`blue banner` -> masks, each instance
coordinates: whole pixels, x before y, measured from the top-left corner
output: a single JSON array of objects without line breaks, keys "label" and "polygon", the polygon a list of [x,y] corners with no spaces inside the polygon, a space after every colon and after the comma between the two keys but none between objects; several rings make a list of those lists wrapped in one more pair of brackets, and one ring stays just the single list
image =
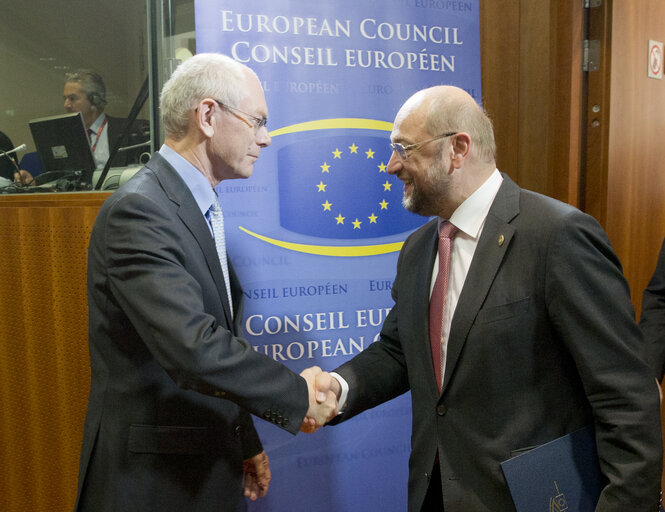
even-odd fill
[{"label": "blue banner", "polygon": [[[317,2],[298,0],[195,0],[197,52],[223,52],[255,70],[262,82],[269,110],[270,147],[262,151],[250,180],[221,182],[230,257],[246,291],[245,330],[255,349],[298,371],[316,364],[328,371],[351,358],[377,339],[383,321],[392,304],[390,293],[398,252],[407,235],[428,219],[405,212],[401,205],[403,184],[385,171],[391,154],[389,143],[392,121],[401,104],[416,91],[430,85],[447,84],[464,88],[480,103],[480,59],[478,1],[421,0],[341,0]],[[250,505],[250,510],[292,511],[405,510],[410,447],[411,411],[408,394],[335,427],[327,427],[314,434],[294,437],[258,419],[254,419],[271,462],[273,480],[267,497]]]}]

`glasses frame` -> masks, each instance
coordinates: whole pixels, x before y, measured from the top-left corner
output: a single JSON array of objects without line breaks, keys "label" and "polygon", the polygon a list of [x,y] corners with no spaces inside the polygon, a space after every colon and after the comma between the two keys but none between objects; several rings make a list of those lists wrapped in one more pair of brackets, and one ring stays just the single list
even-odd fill
[{"label": "glasses frame", "polygon": [[[263,117],[261,118],[226,104],[216,99],[213,100],[217,103],[223,108],[227,109],[232,115],[245,123],[257,133],[262,128],[267,126],[268,117]],[[239,112],[251,118],[254,122],[254,124],[251,123],[246,119],[241,116],[237,115],[234,111]]]},{"label": "glasses frame", "polygon": [[452,136],[457,134],[460,132],[448,132],[441,135],[422,141],[405,146],[400,143],[391,142],[390,145],[393,151],[397,153],[400,158],[404,161],[408,161],[408,151],[417,151],[423,146],[427,143],[433,141]]}]

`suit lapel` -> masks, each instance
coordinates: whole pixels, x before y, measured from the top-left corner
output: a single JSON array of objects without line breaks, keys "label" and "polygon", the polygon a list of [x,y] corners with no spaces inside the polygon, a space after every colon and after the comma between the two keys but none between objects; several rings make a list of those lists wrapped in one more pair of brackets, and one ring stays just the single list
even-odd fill
[{"label": "suit lapel", "polygon": [[178,215],[191,232],[197,241],[202,251],[221,298],[228,326],[232,326],[233,322],[225,284],[218,254],[211,234],[204,218],[198,206],[193,200],[181,204],[178,210]]},{"label": "suit lapel", "polygon": [[[242,325],[242,315],[239,313],[243,311],[244,303],[244,297],[240,281],[229,258],[227,264],[228,264],[229,276],[231,291],[231,299],[233,303],[235,314],[233,318],[232,331],[236,334],[243,332]],[[230,316],[230,310],[225,313]]]},{"label": "suit lapel", "polygon": [[438,246],[438,220],[434,219],[428,228],[423,234],[425,239],[424,252],[418,259],[427,263],[424,265],[416,265],[417,272],[413,281],[414,291],[413,295],[415,299],[412,305],[413,310],[412,315],[416,319],[414,332],[418,333],[422,331],[423,335],[418,335],[416,339],[422,340],[422,349],[424,354],[428,354],[429,363],[428,367],[430,375],[428,379],[433,393],[438,396],[438,391],[431,348],[429,332],[429,312],[430,292],[433,269]]},{"label": "suit lapel", "polygon": [[434,218],[420,230],[414,233],[403,249],[404,253],[401,257],[400,271],[405,273],[400,281],[399,292],[399,297],[409,297],[413,300],[398,299],[398,307],[401,315],[409,319],[408,324],[413,327],[408,336],[416,345],[418,353],[425,354],[426,360],[423,365],[427,374],[427,379],[431,388],[432,394],[438,396],[438,392],[432,358],[429,334],[429,308],[431,281],[438,243],[438,236],[437,232],[438,220]]},{"label": "suit lapel", "polygon": [[152,158],[156,160],[157,166],[151,166],[152,160],[146,166],[151,168],[155,173],[169,199],[178,205],[177,214],[196,240],[200,247],[218,291],[221,299],[228,326],[233,326],[233,321],[221,267],[217,251],[207,223],[189,190],[175,170],[158,153]]},{"label": "suit lapel", "polygon": [[448,342],[446,364],[443,386],[443,393],[452,377],[470,329],[487,295],[510,245],[516,229],[508,223],[519,213],[519,187],[504,174],[504,180],[489,211],[454,313]]}]

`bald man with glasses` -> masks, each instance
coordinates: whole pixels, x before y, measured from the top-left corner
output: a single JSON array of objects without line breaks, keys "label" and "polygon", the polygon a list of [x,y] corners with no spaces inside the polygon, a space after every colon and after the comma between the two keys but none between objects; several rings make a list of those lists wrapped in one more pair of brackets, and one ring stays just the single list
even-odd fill
[{"label": "bald man with glasses", "polygon": [[620,265],[603,230],[594,219],[571,206],[521,188],[496,168],[492,122],[472,97],[457,87],[438,86],[420,91],[407,100],[397,114],[391,136],[393,153],[386,170],[404,183],[403,206],[411,212],[436,217],[408,237],[400,253],[392,293],[394,304],[382,327],[380,339],[330,374],[317,375],[317,389],[336,391],[341,412],[331,423],[339,423],[410,390],[413,410],[408,496],[408,511],[483,512],[514,512],[515,507],[500,465],[504,460],[592,424],[604,485],[596,508],[598,512],[657,511],[659,502],[662,455],[658,389],[644,359],[645,350]]}]

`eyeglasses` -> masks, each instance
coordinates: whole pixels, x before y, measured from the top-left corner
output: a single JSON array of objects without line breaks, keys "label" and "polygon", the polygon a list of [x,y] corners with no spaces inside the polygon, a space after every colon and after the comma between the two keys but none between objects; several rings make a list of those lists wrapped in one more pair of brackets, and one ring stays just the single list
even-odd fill
[{"label": "eyeglasses", "polygon": [[[243,111],[239,109],[225,104],[220,101],[215,99],[215,100],[221,107],[225,108],[235,117],[242,121],[246,124],[251,128],[253,128],[255,133],[258,133],[259,130],[267,125],[267,118],[263,117],[261,118],[248,113]],[[248,120],[241,116],[237,115],[234,111],[239,112],[251,118],[254,123],[250,123]]]},{"label": "eyeglasses", "polygon": [[396,152],[400,158],[404,161],[408,160],[408,151],[417,151],[425,144],[432,141],[452,136],[457,134],[459,132],[449,132],[427,140],[405,146],[400,143],[390,143],[392,150]]}]

